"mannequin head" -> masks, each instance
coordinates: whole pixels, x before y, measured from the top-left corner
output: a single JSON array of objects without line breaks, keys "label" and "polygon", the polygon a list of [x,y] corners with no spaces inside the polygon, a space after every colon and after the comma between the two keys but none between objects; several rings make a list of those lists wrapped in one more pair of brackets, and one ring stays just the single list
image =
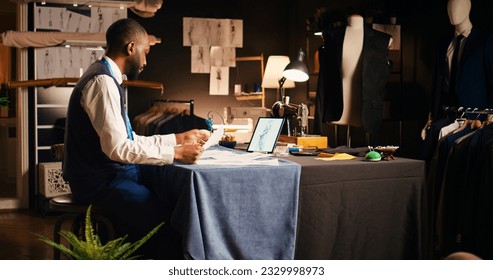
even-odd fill
[{"label": "mannequin head", "polygon": [[349,27],[350,26],[356,27],[359,26],[363,26],[364,22],[364,19],[362,15],[360,14],[355,14],[357,13],[349,15],[347,19]]},{"label": "mannequin head", "polygon": [[448,3],[447,8],[450,21],[451,24],[455,26],[463,24],[467,22],[469,22],[469,14],[471,10],[471,0],[448,0]]}]

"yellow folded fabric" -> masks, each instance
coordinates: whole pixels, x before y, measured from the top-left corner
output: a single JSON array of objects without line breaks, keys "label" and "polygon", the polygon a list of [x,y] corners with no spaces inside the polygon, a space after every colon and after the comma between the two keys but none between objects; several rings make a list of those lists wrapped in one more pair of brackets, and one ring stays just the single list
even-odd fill
[{"label": "yellow folded fabric", "polygon": [[356,158],[356,157],[347,153],[337,153],[333,154],[325,153],[321,153],[314,159],[327,161],[342,160],[350,160]]}]

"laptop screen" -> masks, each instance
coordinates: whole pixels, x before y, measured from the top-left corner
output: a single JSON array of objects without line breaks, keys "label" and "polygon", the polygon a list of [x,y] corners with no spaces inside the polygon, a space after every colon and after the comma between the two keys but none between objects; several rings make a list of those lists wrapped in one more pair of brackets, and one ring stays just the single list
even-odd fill
[{"label": "laptop screen", "polygon": [[251,139],[247,149],[248,152],[255,152],[272,153],[275,148],[284,123],[284,118],[266,117],[260,117],[258,120]]}]

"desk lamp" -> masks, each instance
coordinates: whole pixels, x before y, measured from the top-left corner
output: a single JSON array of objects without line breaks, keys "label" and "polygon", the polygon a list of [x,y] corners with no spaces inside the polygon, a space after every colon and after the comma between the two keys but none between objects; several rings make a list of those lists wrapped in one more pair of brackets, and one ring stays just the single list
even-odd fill
[{"label": "desk lamp", "polygon": [[289,56],[273,55],[268,58],[261,86],[264,88],[268,88],[277,89],[277,99],[280,100],[284,97],[283,88],[294,88],[295,86],[294,82],[290,80],[283,79],[283,72],[286,67],[290,62]]},{"label": "desk lamp", "polygon": [[274,116],[282,116],[287,118],[288,136],[291,136],[291,125],[289,117],[295,117],[298,121],[300,129],[300,134],[303,135],[306,133],[308,124],[308,109],[306,104],[291,104],[289,101],[289,96],[284,95],[282,90],[283,84],[287,81],[303,82],[307,81],[309,77],[307,68],[303,61],[306,54],[300,49],[298,53],[297,59],[287,64],[283,71],[282,76],[278,81],[281,95],[281,101],[277,101],[272,108],[272,112]]}]

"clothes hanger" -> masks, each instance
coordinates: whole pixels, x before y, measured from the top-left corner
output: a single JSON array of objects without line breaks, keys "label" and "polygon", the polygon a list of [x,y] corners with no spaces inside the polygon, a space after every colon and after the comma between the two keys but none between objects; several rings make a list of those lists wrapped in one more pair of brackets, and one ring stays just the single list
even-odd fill
[{"label": "clothes hanger", "polygon": [[[460,125],[455,131],[454,129],[453,134],[457,133],[465,129],[471,122],[472,121],[467,118],[467,112],[472,109],[470,108],[468,108],[464,110],[460,118],[456,119],[457,123],[458,121]],[[463,107],[460,107],[459,110],[462,108],[463,110]]]},{"label": "clothes hanger", "polygon": [[[471,121],[471,129],[477,129],[482,127],[483,125],[483,123],[478,119],[480,115],[480,113],[479,112],[476,116],[476,119]],[[478,108],[474,108],[471,113],[473,113],[478,110]]]}]

